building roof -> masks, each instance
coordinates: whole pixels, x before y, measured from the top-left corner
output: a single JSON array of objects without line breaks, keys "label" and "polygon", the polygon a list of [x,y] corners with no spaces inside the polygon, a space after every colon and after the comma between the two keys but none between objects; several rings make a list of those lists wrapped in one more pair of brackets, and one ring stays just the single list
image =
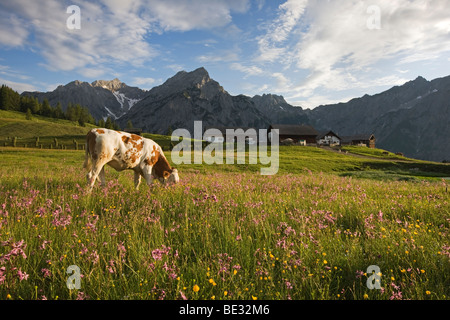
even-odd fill
[{"label": "building roof", "polygon": [[280,135],[284,135],[305,136],[314,136],[314,137],[318,135],[318,133],[312,126],[306,125],[294,125],[276,124],[272,124],[269,128],[269,132],[273,129],[278,129]]},{"label": "building roof", "polygon": [[341,140],[343,139],[332,131],[330,130],[328,131],[324,131],[319,133],[317,137],[318,140],[322,139],[326,136],[331,136],[329,135],[337,137],[340,141]]},{"label": "building roof", "polygon": [[[258,133],[258,129],[249,127],[231,127],[217,126],[215,127],[205,127],[204,136],[207,137],[212,136],[216,136],[213,134],[206,134],[206,131],[209,129],[215,129],[219,130],[222,134],[223,137],[226,137],[226,130],[229,129],[235,131],[239,129],[241,129],[245,132],[242,133],[243,136],[246,136],[246,133],[248,129],[254,129],[257,135]],[[235,133],[236,136],[240,136],[241,134],[241,132],[239,131]]]},{"label": "building roof", "polygon": [[376,138],[375,137],[373,134],[356,134],[358,135],[347,136],[343,136],[341,137],[344,142],[359,141],[368,141]]}]

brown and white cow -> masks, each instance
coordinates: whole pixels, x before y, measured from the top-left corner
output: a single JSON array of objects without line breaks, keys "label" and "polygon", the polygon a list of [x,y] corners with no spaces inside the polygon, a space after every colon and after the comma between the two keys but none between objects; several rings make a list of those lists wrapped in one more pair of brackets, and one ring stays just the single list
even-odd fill
[{"label": "brown and white cow", "polygon": [[86,139],[86,148],[84,168],[88,169],[87,178],[89,188],[92,190],[96,180],[100,180],[101,185],[105,185],[105,180],[104,167],[106,163],[118,171],[129,169],[134,171],[134,182],[137,190],[143,176],[150,187],[153,183],[153,179],[157,179],[164,183],[175,183],[179,182],[179,178],[177,169],[171,167],[164,154],[160,146],[152,140],[134,134],[101,128],[89,130]]}]

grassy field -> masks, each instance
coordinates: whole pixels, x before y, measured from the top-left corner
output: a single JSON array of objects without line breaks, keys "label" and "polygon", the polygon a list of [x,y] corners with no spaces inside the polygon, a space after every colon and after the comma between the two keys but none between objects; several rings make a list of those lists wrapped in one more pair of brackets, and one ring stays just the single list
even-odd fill
[{"label": "grassy field", "polygon": [[[106,169],[107,184],[106,188],[96,187],[90,196],[85,190],[85,173],[81,170],[84,152],[72,150],[47,150],[0,147],[0,299],[249,299],[362,299],[448,299],[450,292],[450,219],[448,182],[429,177],[433,172],[449,176],[447,165],[426,163],[421,168],[426,174],[421,176],[418,171],[409,171],[409,164],[359,158],[312,148],[282,148],[280,154],[280,172],[273,176],[260,176],[257,165],[178,165],[181,181],[177,186],[165,187],[157,183],[151,190],[143,184],[138,192],[133,189],[132,172],[117,173],[110,168]],[[381,289],[368,290],[367,285],[367,268],[372,265],[379,266]],[[66,283],[68,279],[67,267],[77,265],[81,271],[80,289],[68,289]],[[390,170],[399,177],[401,172],[409,174],[414,180],[387,179],[383,174]],[[362,179],[342,174],[375,173],[382,177]]]},{"label": "grassy field", "polygon": [[[87,132],[96,126],[87,123],[84,128],[76,122],[34,115],[31,120],[27,120],[24,113],[20,112],[0,110],[0,146],[13,146],[13,139],[16,138],[16,147],[40,148],[47,149],[60,149],[62,145],[66,149],[76,149],[75,140],[78,146],[80,150],[85,143]],[[145,137],[150,138],[158,142],[162,147],[166,148],[170,147],[170,137],[161,135],[144,133]],[[57,145],[55,142],[55,137],[57,140]],[[38,138],[38,143],[35,139]]]},{"label": "grassy field", "polygon": [[[182,182],[169,188],[156,183],[151,190],[143,184],[138,191],[134,190],[132,172],[119,173],[106,167],[107,187],[96,187],[90,196],[85,187],[85,172],[81,169],[85,151],[46,149],[55,139],[69,150],[74,147],[74,140],[83,145],[88,129],[73,122],[36,117],[28,121],[22,113],[0,111],[0,299],[214,299],[218,300],[253,299],[448,299],[450,283],[450,249],[449,236],[450,218],[448,184],[442,177],[450,177],[450,165],[414,160],[364,148],[348,148],[348,154],[312,147],[280,147],[280,169],[276,176],[260,176],[260,165],[213,165],[177,164]],[[369,265],[379,266],[381,289],[369,290],[366,285]],[[81,271],[80,289],[67,289],[68,267],[77,265]],[[166,148],[170,146],[170,137],[144,134]],[[33,148],[37,136],[44,149]],[[17,137],[16,147],[11,147],[12,137]],[[171,152],[165,151],[166,156],[171,160]]]},{"label": "grassy field", "polygon": [[408,161],[409,159],[403,156],[395,154],[396,153],[389,152],[382,149],[375,148],[375,149],[365,147],[353,146],[344,146],[340,149],[345,152],[346,151],[355,154],[371,157],[383,159]]}]

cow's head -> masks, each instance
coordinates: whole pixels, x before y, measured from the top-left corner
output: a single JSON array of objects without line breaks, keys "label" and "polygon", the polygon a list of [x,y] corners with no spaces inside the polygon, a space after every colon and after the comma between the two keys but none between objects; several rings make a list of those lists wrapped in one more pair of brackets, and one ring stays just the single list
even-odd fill
[{"label": "cow's head", "polygon": [[166,176],[165,174],[165,183],[170,184],[175,184],[179,182],[179,178],[178,171],[177,169],[173,168],[171,173]]}]

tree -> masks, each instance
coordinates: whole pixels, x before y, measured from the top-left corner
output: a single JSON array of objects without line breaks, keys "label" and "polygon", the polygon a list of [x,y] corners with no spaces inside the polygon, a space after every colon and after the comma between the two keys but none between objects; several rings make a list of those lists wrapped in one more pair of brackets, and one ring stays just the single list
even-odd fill
[{"label": "tree", "polygon": [[112,129],[120,131],[121,129],[118,123],[114,121],[113,122],[113,128]]},{"label": "tree", "polygon": [[78,119],[78,117],[76,113],[76,106],[75,106],[71,103],[69,103],[65,113],[65,118],[68,120],[73,121],[77,121]]},{"label": "tree", "polygon": [[[80,106],[78,118],[79,123],[90,123],[95,124],[95,120],[90,113],[87,107],[82,107]],[[82,126],[84,126],[83,124]]]},{"label": "tree", "polygon": [[97,123],[98,127],[104,128],[105,126],[105,120],[102,118],[98,120],[98,125]]},{"label": "tree", "polygon": [[105,128],[109,129],[113,129],[113,123],[111,117],[108,117],[106,120],[105,124]]},{"label": "tree", "polygon": [[27,96],[22,96],[20,100],[20,106],[19,110],[22,112],[26,113],[28,108],[29,109],[32,110],[33,104],[34,102],[34,98]]},{"label": "tree", "polygon": [[53,110],[49,103],[50,102],[46,99],[44,99],[41,107],[40,114],[47,117],[51,117],[53,113]]},{"label": "tree", "polygon": [[58,102],[56,106],[53,111],[53,117],[59,119],[63,119],[64,117],[64,113],[62,109],[61,102]]},{"label": "tree", "polygon": [[0,89],[0,109],[7,110],[9,110],[9,103],[8,92],[8,88],[6,85],[2,85]]},{"label": "tree", "polygon": [[2,85],[0,89],[0,109],[7,110],[20,110],[20,96],[17,92],[5,85]]},{"label": "tree", "polygon": [[131,129],[133,128],[133,125],[131,120],[128,120],[126,127],[126,128]]},{"label": "tree", "polygon": [[30,109],[28,108],[26,112],[26,119],[28,120],[32,120],[32,114]]},{"label": "tree", "polygon": [[41,108],[40,104],[37,98],[32,98],[31,105],[31,112],[34,114],[38,114]]}]

